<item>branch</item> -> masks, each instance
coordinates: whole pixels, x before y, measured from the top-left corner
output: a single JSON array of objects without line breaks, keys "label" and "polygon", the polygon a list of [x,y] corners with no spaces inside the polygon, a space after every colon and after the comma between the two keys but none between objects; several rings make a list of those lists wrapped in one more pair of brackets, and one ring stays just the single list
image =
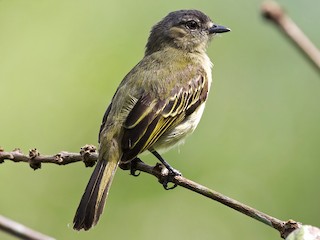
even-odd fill
[{"label": "branch", "polygon": [[277,26],[285,35],[288,39],[292,41],[292,42],[316,68],[320,72],[320,52],[315,46],[302,31],[295,23],[285,12],[276,2],[269,0],[262,5],[261,10],[263,15],[265,19],[269,20]]},{"label": "branch", "polygon": [[24,240],[54,240],[54,238],[45,235],[29,228],[23,225],[0,215],[0,229],[7,233]]},{"label": "branch", "polygon": [[[290,233],[296,229],[301,227],[301,224],[297,222],[292,220],[284,221],[277,219],[257,210],[237,201],[230,198],[222,194],[197,183],[186,178],[182,176],[175,176],[171,183],[173,183],[180,186],[202,195],[211,199],[219,202],[239,212],[255,219],[279,231],[282,238],[286,238]],[[163,165],[159,164],[153,167],[148,165],[143,162],[137,162],[136,169],[141,171],[147,173],[151,174],[157,178],[158,178],[159,182],[163,182],[162,178],[163,179],[166,175],[165,167]]]},{"label": "branch", "polygon": [[24,155],[19,148],[17,148],[10,152],[5,152],[3,148],[0,147],[0,164],[4,162],[4,160],[10,160],[14,162],[24,162],[29,163],[30,167],[35,170],[41,168],[41,163],[51,163],[59,165],[64,165],[76,162],[83,161],[86,167],[90,167],[94,166],[97,159],[96,147],[93,145],[86,145],[80,149],[80,154],[76,153],[65,152],[63,151],[59,153],[52,156],[44,156],[40,155],[40,154],[36,148],[29,150],[29,155]]},{"label": "branch", "polygon": [[[221,203],[261,222],[279,231],[282,238],[285,238],[294,230],[301,227],[301,224],[292,220],[286,221],[282,221],[239,202],[208,188],[181,176],[175,176],[172,180],[173,183]],[[61,152],[52,156],[41,156],[37,150],[33,149],[29,151],[29,155],[23,155],[20,150],[15,150],[11,152],[6,152],[0,148],[0,163],[2,163],[6,160],[17,162],[25,162],[29,163],[31,168],[36,169],[40,168],[42,163],[52,163],[60,165],[64,165],[76,162],[83,161],[87,167],[94,165],[97,159],[96,147],[92,145],[86,145],[80,149],[80,154],[65,152]],[[155,176],[161,183],[167,175],[167,170],[163,165],[159,164],[152,166],[148,165],[141,161],[137,161],[135,167],[135,169]],[[131,165],[126,165],[124,169],[129,169]]]}]

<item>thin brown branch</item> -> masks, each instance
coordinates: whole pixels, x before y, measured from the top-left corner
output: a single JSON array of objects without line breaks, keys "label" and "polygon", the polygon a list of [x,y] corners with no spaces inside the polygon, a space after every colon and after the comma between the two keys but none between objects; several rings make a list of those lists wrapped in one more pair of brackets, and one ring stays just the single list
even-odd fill
[{"label": "thin brown branch", "polygon": [[[268,215],[246,205],[221,194],[222,193],[217,192],[181,176],[175,176],[171,182],[185,188],[221,203],[261,222],[279,231],[282,238],[286,238],[291,232],[301,226],[298,222],[291,220],[287,221],[283,221]],[[28,162],[33,169],[36,169],[34,165],[38,166],[42,163],[52,163],[62,165],[82,161],[86,163],[86,166],[93,166],[97,159],[96,148],[91,145],[87,145],[81,148],[80,154],[64,152],[62,152],[52,156],[42,156],[35,150],[30,150],[29,156],[24,155],[19,151],[14,151],[10,152],[0,151],[0,163],[6,160],[17,162]],[[138,161],[135,165],[135,169],[155,176],[161,183],[167,175],[166,168],[159,164],[152,166],[145,164],[144,162]],[[130,166],[122,166],[123,169],[130,168]]]},{"label": "thin brown branch", "polygon": [[[200,194],[211,199],[219,202],[239,212],[255,219],[279,231],[282,238],[286,238],[290,233],[296,229],[301,227],[300,223],[292,220],[284,221],[278,219],[259,211],[244,204],[206,187],[188,179],[182,176],[175,176],[172,182],[175,184]],[[151,174],[158,178],[159,182],[162,182],[162,178],[165,177],[164,168],[160,163],[154,167],[148,165],[143,162],[138,162],[135,168],[143,172]]]},{"label": "thin brown branch", "polygon": [[265,19],[269,20],[275,24],[285,35],[307,58],[316,68],[320,72],[320,52],[317,48],[309,39],[303,32],[295,23],[285,12],[276,2],[269,0],[263,4],[261,8],[262,14],[265,18]]},{"label": "thin brown branch", "polygon": [[36,231],[29,228],[23,225],[0,215],[0,229],[5,232],[9,234],[24,240],[54,240],[54,238],[48,236]]},{"label": "thin brown branch", "polygon": [[17,148],[10,152],[5,152],[0,146],[0,163],[3,163],[6,159],[14,162],[24,162],[29,163],[30,167],[35,170],[41,168],[41,163],[51,163],[59,165],[64,165],[76,162],[83,161],[87,167],[93,167],[97,159],[96,147],[92,145],[86,145],[80,149],[80,154],[76,153],[72,153],[63,151],[57,154],[50,156],[45,156],[41,155],[36,148],[29,150],[29,155],[24,155],[21,150]]}]

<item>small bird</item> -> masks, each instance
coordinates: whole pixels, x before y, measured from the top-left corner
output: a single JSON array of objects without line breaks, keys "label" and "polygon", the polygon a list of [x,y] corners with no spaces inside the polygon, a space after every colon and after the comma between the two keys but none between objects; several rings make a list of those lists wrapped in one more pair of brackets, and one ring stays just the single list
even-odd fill
[{"label": "small bird", "polygon": [[212,64],[206,53],[207,45],[215,34],[231,31],[226,27],[214,24],[208,16],[197,10],[178,10],[170,13],[153,27],[150,34],[143,59],[125,76],[116,91],[109,106],[104,114],[99,135],[99,150],[98,161],[83,195],[73,221],[75,230],[87,230],[96,225],[104,208],[105,202],[115,173],[119,165],[129,163],[138,159],[138,155],[146,151],[150,152],[160,160],[168,170],[170,175],[181,175],[178,171],[171,167],[159,154],[159,150],[167,150],[180,143],[195,130],[201,118],[212,80],[211,73]]}]

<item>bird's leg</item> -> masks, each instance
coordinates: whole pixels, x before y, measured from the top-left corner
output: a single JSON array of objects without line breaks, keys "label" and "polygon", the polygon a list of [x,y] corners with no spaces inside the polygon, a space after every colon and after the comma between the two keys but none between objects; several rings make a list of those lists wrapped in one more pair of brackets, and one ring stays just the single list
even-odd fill
[{"label": "bird's leg", "polygon": [[136,166],[138,162],[143,162],[138,158],[137,157],[132,160],[128,162],[124,163],[120,163],[119,166],[121,169],[126,170],[130,170],[130,173],[131,175],[136,177],[140,175],[140,171],[139,173],[135,173],[137,172]]},{"label": "bird's leg", "polygon": [[177,175],[181,176],[182,174],[177,170],[171,167],[168,162],[164,160],[160,154],[156,151],[152,151],[152,154],[166,167],[169,171],[171,175]]},{"label": "bird's leg", "polygon": [[157,151],[152,151],[152,154],[167,168],[169,172],[167,176],[160,181],[165,189],[168,190],[175,188],[177,185],[178,184],[174,184],[174,186],[170,187],[168,187],[168,183],[173,181],[173,178],[176,176],[181,176],[182,174],[177,170],[171,167],[167,161],[165,161]]}]

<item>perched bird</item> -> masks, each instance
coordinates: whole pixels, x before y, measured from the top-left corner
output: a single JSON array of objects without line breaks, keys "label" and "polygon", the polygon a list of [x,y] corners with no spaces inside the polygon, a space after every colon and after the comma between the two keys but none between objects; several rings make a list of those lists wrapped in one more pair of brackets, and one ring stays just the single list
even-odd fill
[{"label": "perched bird", "polygon": [[169,170],[169,174],[176,175],[180,173],[173,168],[159,155],[158,150],[166,150],[182,142],[186,136],[192,133],[198,124],[202,115],[211,84],[211,70],[212,64],[206,53],[206,48],[212,37],[218,33],[230,32],[228,28],[214,24],[208,16],[197,10],[180,10],[170,13],[152,28],[147,44],[144,57],[124,78],[117,89],[104,115],[99,135],[99,143],[100,143],[98,160],[82,198],[73,221],[75,230],[87,230],[97,223],[104,208],[106,198],[118,165],[136,160],[138,155],[147,150],[154,154]]}]

